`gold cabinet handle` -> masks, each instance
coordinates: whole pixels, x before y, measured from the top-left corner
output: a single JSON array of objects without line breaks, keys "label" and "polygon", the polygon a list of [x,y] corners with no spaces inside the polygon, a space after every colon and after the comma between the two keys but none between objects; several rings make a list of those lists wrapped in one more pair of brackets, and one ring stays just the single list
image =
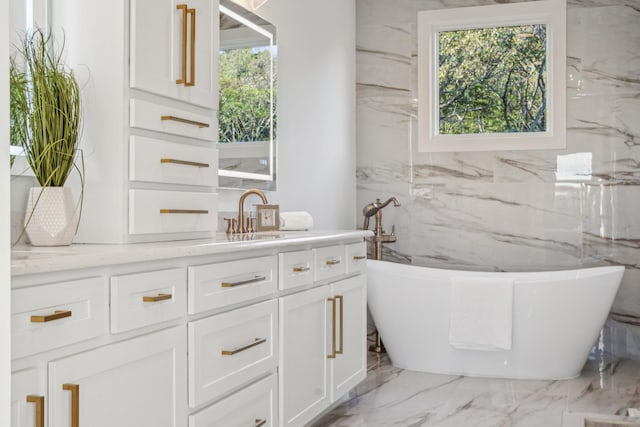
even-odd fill
[{"label": "gold cabinet handle", "polygon": [[79,427],[79,384],[67,384],[62,384],[62,389],[66,391],[71,391],[71,427]]},{"label": "gold cabinet handle", "polygon": [[255,422],[255,427],[260,427],[266,424],[267,420],[256,419]]},{"label": "gold cabinet handle", "polygon": [[209,128],[210,126],[208,123],[200,122],[170,115],[165,115],[161,116],[161,121],[174,121],[176,122],[188,124],[196,126],[199,128]]},{"label": "gold cabinet handle", "polygon": [[356,260],[357,261],[366,259],[366,256],[360,255],[355,255],[357,256],[353,256],[353,260]]},{"label": "gold cabinet handle", "polygon": [[203,163],[199,162],[189,161],[182,160],[170,158],[161,158],[159,163],[166,164],[177,164],[181,165],[192,166],[200,168],[208,168],[211,166],[207,163]]},{"label": "gold cabinet handle", "polygon": [[187,4],[176,4],[176,9],[182,11],[182,21],[181,44],[182,49],[181,54],[181,78],[176,80],[176,84],[186,84],[187,52]]},{"label": "gold cabinet handle", "polygon": [[207,214],[210,212],[207,210],[191,210],[171,209],[160,209],[160,214]]},{"label": "gold cabinet handle", "polygon": [[343,340],[344,322],[344,311],[343,309],[344,305],[343,300],[343,296],[341,295],[337,295],[335,296],[336,302],[340,301],[340,308],[339,313],[340,317],[339,330],[340,337],[339,342],[339,347],[340,349],[335,351],[338,354],[343,354],[344,346]]},{"label": "gold cabinet handle", "polygon": [[227,288],[244,285],[255,283],[266,280],[266,276],[255,276],[255,277],[248,279],[235,282],[222,282],[220,287]]},{"label": "gold cabinet handle", "polygon": [[233,355],[244,351],[256,346],[264,343],[267,341],[266,338],[255,338],[254,342],[232,350],[222,350],[221,353],[223,355]]},{"label": "gold cabinet handle", "polygon": [[328,298],[328,299],[332,304],[332,340],[331,338],[332,344],[332,349],[331,354],[327,356],[327,357],[331,359],[336,358],[337,351],[336,350],[336,299],[334,298]]},{"label": "gold cabinet handle", "polygon": [[44,410],[45,412],[44,405],[45,397],[43,396],[31,395],[26,396],[26,401],[29,403],[35,403],[35,427],[44,427]]},{"label": "gold cabinet handle", "polygon": [[143,302],[156,302],[168,300],[172,299],[172,294],[159,294],[156,296],[143,296],[142,298]]},{"label": "gold cabinet handle", "polygon": [[328,260],[326,261],[326,265],[330,266],[340,264],[341,261],[338,259],[334,259],[332,260]]},{"label": "gold cabinet handle", "polygon": [[45,315],[44,316],[38,315],[32,315],[29,320],[33,323],[41,323],[48,322],[65,318],[72,316],[72,310],[56,310],[53,314]]},{"label": "gold cabinet handle", "polygon": [[191,14],[191,18],[190,23],[191,23],[190,44],[190,80],[186,81],[184,85],[188,87],[191,86],[195,86],[195,42],[196,20],[196,8],[187,9],[187,14]]},{"label": "gold cabinet handle", "polygon": [[294,267],[292,271],[297,273],[310,271],[310,267]]}]

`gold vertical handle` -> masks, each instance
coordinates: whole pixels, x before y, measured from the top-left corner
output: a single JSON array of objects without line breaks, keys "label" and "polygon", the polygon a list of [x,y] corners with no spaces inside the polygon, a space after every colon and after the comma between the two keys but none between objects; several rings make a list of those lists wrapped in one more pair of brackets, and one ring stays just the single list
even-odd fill
[{"label": "gold vertical handle", "polygon": [[328,298],[328,301],[332,302],[332,349],[331,354],[327,356],[327,357],[331,359],[336,358],[337,351],[336,350],[336,299],[334,298]]},{"label": "gold vertical handle", "polygon": [[190,44],[190,80],[187,80],[184,85],[187,86],[195,86],[195,48],[196,14],[196,8],[187,9],[187,14],[191,15],[190,25],[191,23]]},{"label": "gold vertical handle", "polygon": [[62,385],[62,389],[66,391],[71,391],[71,422],[70,427],[79,427],[79,384],[69,384],[67,383]]},{"label": "gold vertical handle", "polygon": [[339,350],[336,351],[337,354],[343,354],[344,346],[343,347],[344,340],[343,342],[344,320],[344,313],[343,306],[344,308],[343,296],[341,295],[336,295],[335,297],[336,301],[340,301],[340,307],[339,312],[340,318],[339,335],[340,333],[339,346]]},{"label": "gold vertical handle", "polygon": [[181,48],[182,46],[181,55],[181,79],[176,80],[176,84],[186,84],[187,62],[187,13],[188,13],[186,4],[178,4],[175,9],[182,11],[182,27]]},{"label": "gold vertical handle", "polygon": [[266,424],[267,420],[265,419],[255,419],[255,427],[260,427]]},{"label": "gold vertical handle", "polygon": [[44,427],[44,404],[45,396],[29,395],[25,398],[28,403],[35,403],[35,427]]}]

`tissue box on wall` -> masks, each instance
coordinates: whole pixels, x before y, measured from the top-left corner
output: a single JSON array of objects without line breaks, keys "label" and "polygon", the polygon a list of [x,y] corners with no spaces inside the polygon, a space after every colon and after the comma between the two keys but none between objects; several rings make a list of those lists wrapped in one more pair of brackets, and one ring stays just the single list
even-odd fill
[{"label": "tissue box on wall", "polygon": [[284,212],[280,213],[280,230],[291,231],[310,230],[313,226],[314,225],[312,216],[306,211],[298,211],[294,212]]}]

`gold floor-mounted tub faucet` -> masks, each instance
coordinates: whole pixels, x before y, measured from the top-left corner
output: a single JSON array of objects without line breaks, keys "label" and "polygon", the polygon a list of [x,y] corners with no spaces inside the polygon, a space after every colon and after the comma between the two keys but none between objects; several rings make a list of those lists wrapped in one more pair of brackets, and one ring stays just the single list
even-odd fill
[{"label": "gold floor-mounted tub faucet", "polygon": [[382,227],[382,209],[392,202],[395,207],[401,206],[399,202],[395,197],[391,197],[386,202],[382,203],[380,199],[376,199],[376,202],[366,205],[363,209],[364,220],[363,229],[366,230],[369,228],[370,217],[375,216],[375,223],[374,236],[372,240],[372,258],[378,260],[382,260],[382,244],[394,242],[397,240],[392,227],[392,233],[386,236]]},{"label": "gold floor-mounted tub faucet", "polygon": [[[372,245],[372,258],[378,260],[382,260],[382,243],[396,242],[396,237],[392,228],[391,234],[385,235],[382,226],[382,209],[392,202],[395,207],[401,206],[399,202],[395,197],[391,197],[383,204],[379,198],[373,203],[366,205],[363,209],[364,220],[363,229],[368,230],[371,216],[375,216],[376,224],[375,222],[374,236],[371,241]],[[385,349],[380,336],[377,330],[374,331],[375,343],[369,347],[370,351],[378,353],[386,353]]]}]

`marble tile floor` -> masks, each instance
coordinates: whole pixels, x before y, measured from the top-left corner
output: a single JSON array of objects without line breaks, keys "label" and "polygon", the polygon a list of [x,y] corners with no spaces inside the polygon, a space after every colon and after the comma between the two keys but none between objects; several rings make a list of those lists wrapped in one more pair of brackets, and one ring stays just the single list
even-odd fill
[{"label": "marble tile floor", "polygon": [[340,404],[313,423],[313,427],[435,426],[460,427],[598,427],[622,425],[640,427],[640,418],[629,418],[628,408],[640,408],[640,360],[622,359],[607,363],[597,356],[589,359],[580,377],[568,380],[542,381],[477,378],[416,372],[396,368],[391,365],[387,356],[370,353],[367,378],[351,393],[348,400]]}]

